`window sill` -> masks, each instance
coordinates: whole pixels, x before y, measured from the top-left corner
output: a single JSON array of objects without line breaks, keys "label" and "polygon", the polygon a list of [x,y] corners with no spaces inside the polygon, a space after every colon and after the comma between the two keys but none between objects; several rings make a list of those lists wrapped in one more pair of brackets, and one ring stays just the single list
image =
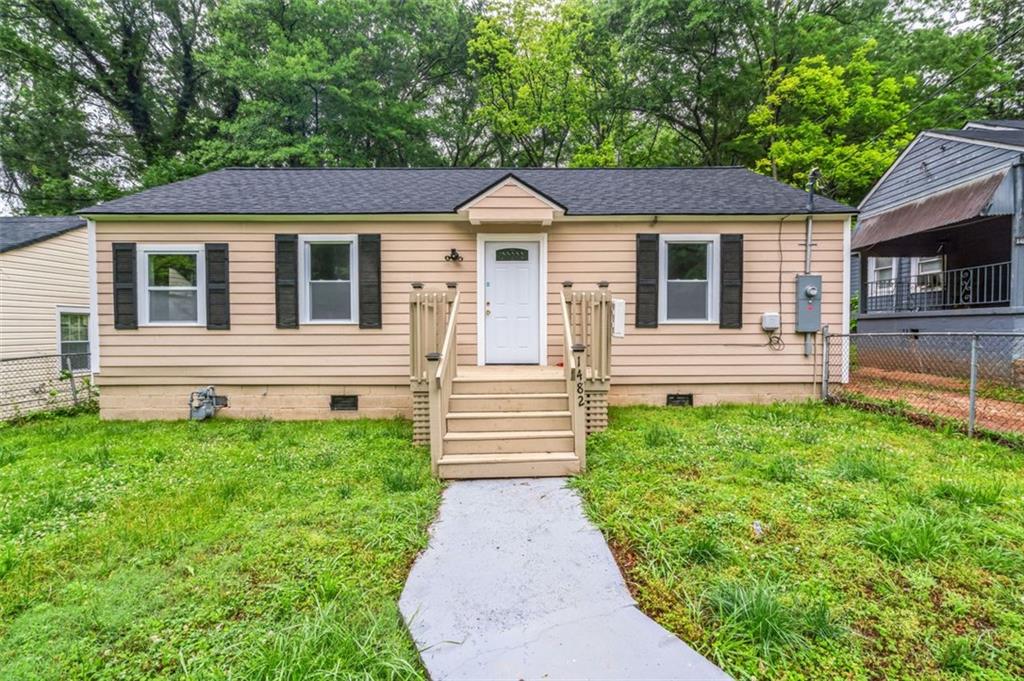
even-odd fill
[{"label": "window sill", "polygon": [[150,322],[142,323],[140,322],[138,326],[141,328],[153,327],[158,328],[178,327],[193,328],[206,328],[206,322]]},{"label": "window sill", "polygon": [[358,325],[358,320],[302,320],[299,325]]},{"label": "window sill", "polygon": [[719,320],[706,320],[659,320],[659,326],[662,325],[719,325]]}]

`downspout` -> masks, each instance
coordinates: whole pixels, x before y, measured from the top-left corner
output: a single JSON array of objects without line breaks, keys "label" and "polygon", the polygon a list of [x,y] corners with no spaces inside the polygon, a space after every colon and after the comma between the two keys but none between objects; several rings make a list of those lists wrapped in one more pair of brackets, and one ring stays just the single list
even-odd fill
[{"label": "downspout", "polygon": [[1010,307],[1024,307],[1024,153],[1012,168],[1013,182],[1013,202],[1011,230],[1010,301]]},{"label": "downspout", "polygon": [[[1021,155],[1017,163],[1012,167],[1013,179],[1013,200],[1011,230],[1010,276],[1010,306],[1017,309],[1024,308],[1024,154]],[[1024,375],[1024,351],[1019,344],[1015,344],[1017,348],[1012,352],[1011,363],[1014,377]]]},{"label": "downspout", "polygon": [[[820,176],[819,168],[812,168],[808,177],[808,190],[807,213],[805,224],[805,241],[804,274],[811,274],[812,264],[813,215],[816,184]],[[804,355],[808,357],[812,355],[814,347],[813,333],[805,333],[804,342]]]}]

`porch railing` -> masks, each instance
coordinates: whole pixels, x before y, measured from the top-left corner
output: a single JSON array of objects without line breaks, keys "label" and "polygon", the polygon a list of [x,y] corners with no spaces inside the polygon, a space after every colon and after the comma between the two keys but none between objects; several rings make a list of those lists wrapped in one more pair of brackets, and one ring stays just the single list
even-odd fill
[{"label": "porch railing", "polygon": [[611,377],[611,299],[606,282],[601,282],[597,291],[572,291],[569,300],[569,316],[574,339],[587,348],[582,368],[587,380],[607,382]]},{"label": "porch railing", "polygon": [[1007,305],[1010,299],[1010,262],[946,270],[941,272],[868,282],[862,311],[866,313],[893,312],[910,312]]},{"label": "porch railing", "polygon": [[429,372],[430,432],[432,470],[436,475],[443,446],[443,440],[447,430],[447,416],[453,381],[457,374],[457,325],[460,294],[456,293],[452,301],[448,314],[448,320],[439,351],[426,354]]},{"label": "porch railing", "polygon": [[569,290],[567,286],[559,293],[563,333],[563,365],[574,439],[574,452],[579,462],[581,473],[586,468],[586,412],[587,400],[586,381],[584,367],[587,361],[587,347],[582,343],[574,339],[572,322],[570,312],[572,295],[567,299],[565,292]]},{"label": "porch railing", "polygon": [[[421,444],[431,444],[431,434],[430,385],[436,381],[436,367],[432,367],[428,356],[438,355],[438,362],[443,353],[449,327],[454,325],[457,311],[456,302],[458,296],[454,284],[449,284],[446,290],[426,291],[421,283],[414,283],[410,296],[410,336],[409,349],[410,383],[413,395],[414,441]],[[449,353],[451,371],[455,372],[454,344]]]}]

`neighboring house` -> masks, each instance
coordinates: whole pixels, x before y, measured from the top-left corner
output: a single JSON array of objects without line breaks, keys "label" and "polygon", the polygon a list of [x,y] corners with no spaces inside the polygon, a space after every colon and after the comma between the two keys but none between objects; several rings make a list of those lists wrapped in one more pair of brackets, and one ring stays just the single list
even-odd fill
[{"label": "neighboring house", "polygon": [[0,217],[0,360],[39,356],[66,355],[75,369],[88,369],[90,288],[86,223],[82,217]]},{"label": "neighboring house", "polygon": [[860,309],[858,327],[859,332],[938,331],[1024,331],[1024,164],[1024,121],[998,121],[969,122],[962,130],[925,130],[913,141],[863,200],[851,247],[860,257]]},{"label": "neighboring house", "polygon": [[90,366],[90,278],[88,236],[84,218],[66,217],[0,217],[0,419],[37,409],[69,403],[76,389],[66,375],[66,369],[77,375],[88,373]]},{"label": "neighboring house", "polygon": [[[807,194],[739,167],[683,169],[225,169],[84,209],[96,242],[99,333],[98,382],[104,418],[184,418],[190,391],[211,384],[230,401],[224,415],[283,418],[412,415],[418,439],[431,441],[435,467],[443,476],[563,474],[581,469],[584,431],[601,427],[607,403],[703,403],[801,398],[815,395],[818,358],[804,354],[804,335],[795,332],[798,310],[805,325],[846,325],[850,208],[822,198],[815,207],[811,271],[821,275],[820,296],[804,281],[798,301],[795,277],[804,267]],[[781,312],[781,333],[773,341],[760,325],[765,312]]]}]

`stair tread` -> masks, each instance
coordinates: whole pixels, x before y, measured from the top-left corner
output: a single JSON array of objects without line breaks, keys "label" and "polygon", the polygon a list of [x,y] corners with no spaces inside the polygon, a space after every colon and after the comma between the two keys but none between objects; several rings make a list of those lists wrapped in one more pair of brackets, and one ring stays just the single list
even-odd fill
[{"label": "stair tread", "polygon": [[455,440],[482,440],[505,439],[528,439],[552,437],[573,437],[573,430],[557,430],[525,431],[522,430],[504,431],[460,432],[448,432],[444,437],[444,441]]},{"label": "stair tread", "polygon": [[504,382],[524,382],[565,381],[564,376],[560,375],[541,374],[537,375],[523,374],[519,375],[513,374],[504,374],[499,376],[457,376],[453,378],[453,382],[468,383],[492,383],[496,381]]},{"label": "stair tread", "polygon": [[450,395],[450,399],[460,400],[465,399],[526,398],[567,398],[568,394],[564,392],[559,393],[472,393],[454,394]]},{"label": "stair tread", "polygon": [[571,412],[564,410],[544,410],[540,411],[507,411],[475,412],[449,412],[446,418],[455,419],[485,419],[508,418],[531,418],[554,417],[566,417],[571,416]]},{"label": "stair tread", "polygon": [[574,461],[578,459],[573,452],[543,452],[541,453],[513,453],[491,454],[446,454],[439,459],[438,465],[496,463],[537,462],[556,461]]}]

